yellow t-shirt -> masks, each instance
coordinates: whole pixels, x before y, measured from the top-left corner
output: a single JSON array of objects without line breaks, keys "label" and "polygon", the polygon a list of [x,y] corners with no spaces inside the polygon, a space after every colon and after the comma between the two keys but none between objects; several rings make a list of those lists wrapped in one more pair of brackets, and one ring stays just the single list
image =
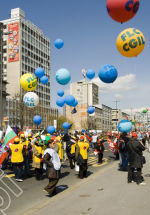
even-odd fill
[{"label": "yellow t-shirt", "polygon": [[38,158],[34,153],[34,146],[36,150],[37,150],[38,154],[42,154],[42,147],[40,146],[34,145],[33,148],[33,158],[36,163],[40,163],[41,162],[41,158]]},{"label": "yellow t-shirt", "polygon": [[71,145],[71,149],[70,153],[73,154],[75,153],[76,143],[75,143]]},{"label": "yellow t-shirt", "polygon": [[63,158],[63,152],[62,143],[61,142],[57,142],[59,150],[58,148],[58,154],[60,159],[62,160]]},{"label": "yellow t-shirt", "polygon": [[83,159],[87,159],[88,158],[88,154],[89,144],[88,142],[83,142],[79,141],[78,144],[78,145],[80,149],[80,153]]},{"label": "yellow t-shirt", "polygon": [[14,163],[22,163],[24,160],[22,150],[23,152],[23,144],[19,143],[20,144],[14,144],[10,145],[11,155],[11,162]]}]

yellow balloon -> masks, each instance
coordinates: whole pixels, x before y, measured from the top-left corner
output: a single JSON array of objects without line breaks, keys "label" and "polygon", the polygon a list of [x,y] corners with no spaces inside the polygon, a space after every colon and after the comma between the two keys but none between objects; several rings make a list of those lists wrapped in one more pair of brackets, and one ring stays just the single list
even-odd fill
[{"label": "yellow balloon", "polygon": [[25,73],[27,74],[22,75],[20,79],[20,84],[24,90],[28,91],[32,91],[36,89],[35,88],[37,87],[37,80],[35,76],[36,75],[34,75],[30,73]]},{"label": "yellow balloon", "polygon": [[137,29],[133,28],[128,28],[121,32],[118,37],[116,43],[117,48],[120,53],[121,54],[126,57],[134,57],[140,54],[143,50],[145,46],[145,38],[142,32]]}]

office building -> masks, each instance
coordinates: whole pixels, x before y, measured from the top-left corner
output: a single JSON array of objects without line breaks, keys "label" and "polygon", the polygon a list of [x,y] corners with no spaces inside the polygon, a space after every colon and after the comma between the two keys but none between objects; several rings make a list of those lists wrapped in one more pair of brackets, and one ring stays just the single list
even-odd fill
[{"label": "office building", "polygon": [[[20,8],[16,8],[11,10],[11,14],[9,19],[1,21],[4,25],[4,29],[3,33],[9,35],[4,35],[3,37],[5,44],[3,47],[4,56],[3,54],[3,69],[4,67],[3,76],[4,80],[8,82],[7,89],[7,93],[9,94],[9,98],[7,101],[7,108],[8,112],[7,113],[9,117],[12,108],[8,103],[14,104],[14,103],[18,102],[22,103],[23,96],[26,92],[21,88],[20,83],[20,78],[23,74],[28,73],[34,73],[34,71],[37,67],[41,67],[45,69],[45,74],[48,78],[49,82],[45,85],[42,84],[38,78],[38,84],[35,93],[39,96],[40,102],[38,108],[32,114],[41,114],[43,121],[42,127],[46,126],[50,123],[48,121],[45,126],[44,123],[48,117],[52,114],[52,115],[56,114],[55,116],[57,119],[58,114],[57,110],[50,108],[51,103],[50,102],[50,40],[43,34],[42,30],[35,25],[31,22],[25,19],[25,14]],[[24,126],[26,127],[30,126],[30,122],[27,120],[29,116],[25,114],[27,114],[28,110],[25,110],[23,116],[24,114]],[[9,102],[13,100],[11,99],[17,100],[14,102]]]}]

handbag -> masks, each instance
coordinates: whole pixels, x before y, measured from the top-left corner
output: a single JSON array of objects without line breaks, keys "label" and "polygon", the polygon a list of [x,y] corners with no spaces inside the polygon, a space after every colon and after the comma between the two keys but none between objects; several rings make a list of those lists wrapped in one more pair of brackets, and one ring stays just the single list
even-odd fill
[{"label": "handbag", "polygon": [[79,172],[79,164],[78,166],[76,162],[75,165],[75,171],[78,172]]}]

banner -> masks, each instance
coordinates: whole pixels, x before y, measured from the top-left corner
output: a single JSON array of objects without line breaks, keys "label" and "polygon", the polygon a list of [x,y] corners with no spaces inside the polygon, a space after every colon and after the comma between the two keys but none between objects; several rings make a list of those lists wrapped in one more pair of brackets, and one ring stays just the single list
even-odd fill
[{"label": "banner", "polygon": [[116,155],[118,152],[118,147],[117,143],[114,142],[110,140],[108,136],[107,135],[107,140],[110,150]]},{"label": "banner", "polygon": [[8,34],[8,62],[12,62],[19,61],[19,23],[17,22],[18,23],[14,23],[8,24],[8,32],[11,34]]}]

